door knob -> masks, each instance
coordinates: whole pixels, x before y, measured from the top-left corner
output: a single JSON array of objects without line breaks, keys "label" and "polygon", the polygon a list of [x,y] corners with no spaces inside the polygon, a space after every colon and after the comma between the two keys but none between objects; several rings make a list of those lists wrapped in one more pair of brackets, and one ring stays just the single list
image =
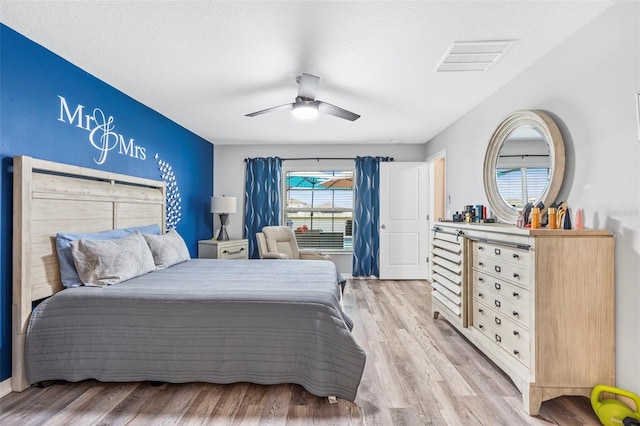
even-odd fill
[{"label": "door knob", "polygon": [[383,223],[381,226],[382,229],[386,229],[386,227]]}]

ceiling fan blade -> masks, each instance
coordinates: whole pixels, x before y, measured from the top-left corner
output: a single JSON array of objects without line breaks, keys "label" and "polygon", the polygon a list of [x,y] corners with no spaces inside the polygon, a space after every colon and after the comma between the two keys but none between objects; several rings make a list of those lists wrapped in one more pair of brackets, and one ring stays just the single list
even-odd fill
[{"label": "ceiling fan blade", "polygon": [[299,85],[298,96],[306,99],[315,100],[317,92],[319,81],[319,77],[314,75],[303,73],[299,78]]},{"label": "ceiling fan blade", "polygon": [[244,115],[247,117],[252,117],[266,113],[274,111],[279,110],[291,109],[293,104],[286,104],[282,105],[258,111],[248,114]]},{"label": "ceiling fan blade", "polygon": [[359,115],[341,108],[323,101],[316,101],[316,105],[317,105],[320,112],[328,114],[351,121],[354,121],[361,117]]}]

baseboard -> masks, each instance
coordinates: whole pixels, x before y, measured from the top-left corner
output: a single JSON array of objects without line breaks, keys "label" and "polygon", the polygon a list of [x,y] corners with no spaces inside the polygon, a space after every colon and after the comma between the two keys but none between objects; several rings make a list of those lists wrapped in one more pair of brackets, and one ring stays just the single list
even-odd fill
[{"label": "baseboard", "polygon": [[12,378],[8,378],[0,383],[0,398],[12,392],[11,379]]}]

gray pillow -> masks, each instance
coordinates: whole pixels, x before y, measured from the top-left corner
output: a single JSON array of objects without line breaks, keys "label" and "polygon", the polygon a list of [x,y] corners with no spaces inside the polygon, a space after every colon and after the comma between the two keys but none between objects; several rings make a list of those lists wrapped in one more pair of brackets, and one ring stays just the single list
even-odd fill
[{"label": "gray pillow", "polygon": [[80,286],[82,283],[76,271],[73,257],[71,253],[70,242],[77,239],[106,240],[121,238],[136,231],[143,233],[151,233],[157,235],[161,233],[160,227],[156,224],[122,229],[109,230],[97,233],[58,233],[56,237],[56,249],[59,262],[62,284],[67,288]]},{"label": "gray pillow", "polygon": [[151,251],[157,269],[163,269],[190,259],[190,255],[187,247],[181,236],[173,229],[162,235],[142,234],[147,243]]},{"label": "gray pillow", "polygon": [[152,255],[141,233],[137,232],[118,239],[104,240],[96,240],[80,239],[71,241],[70,246],[76,269],[83,284],[87,286],[103,286],[115,284],[147,273],[156,270]]}]

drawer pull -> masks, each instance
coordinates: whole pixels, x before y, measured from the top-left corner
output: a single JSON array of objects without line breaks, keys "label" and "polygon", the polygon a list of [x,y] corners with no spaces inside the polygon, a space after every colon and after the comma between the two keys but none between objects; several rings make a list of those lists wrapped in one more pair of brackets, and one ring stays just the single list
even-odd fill
[{"label": "drawer pull", "polygon": [[494,320],[496,324],[497,325],[501,325],[501,319],[497,317],[496,316]]},{"label": "drawer pull", "polygon": [[512,294],[512,296],[519,299],[519,293],[514,291]]},{"label": "drawer pull", "polygon": [[495,289],[497,290],[501,290],[501,284],[496,282],[494,284]]},{"label": "drawer pull", "polygon": [[480,314],[484,314],[484,312],[482,308],[479,308],[478,311]]},{"label": "drawer pull", "polygon": [[232,255],[238,254],[244,251],[245,250],[243,246],[242,248],[238,249],[240,250],[229,252],[231,251],[226,250],[223,250],[223,254],[227,254]]},{"label": "drawer pull", "polygon": [[480,262],[478,263],[479,267],[484,267],[484,266],[483,262]]},{"label": "drawer pull", "polygon": [[497,265],[494,267],[495,271],[495,272],[500,273],[501,271],[501,267]]},{"label": "drawer pull", "polygon": [[484,296],[483,293],[478,293],[478,297],[481,298],[485,297]]},{"label": "drawer pull", "polygon": [[498,248],[496,248],[494,249],[495,255],[499,256],[501,254],[501,250]]},{"label": "drawer pull", "polygon": [[519,336],[519,332],[516,330],[514,330],[513,333],[514,336]]},{"label": "drawer pull", "polygon": [[498,300],[494,300],[494,305],[499,308],[501,307],[501,302]]},{"label": "drawer pull", "polygon": [[478,280],[480,283],[483,283],[484,281],[485,280],[481,277],[479,277]]},{"label": "drawer pull", "polygon": [[519,274],[514,272],[513,274],[513,278],[518,279],[519,281],[520,277]]},{"label": "drawer pull", "polygon": [[513,354],[517,356],[518,354],[519,356],[519,351],[514,349],[513,352]]},{"label": "drawer pull", "polygon": [[520,257],[517,253],[513,253],[513,258],[517,260],[521,259],[520,258]]},{"label": "drawer pull", "polygon": [[513,311],[512,313],[514,317],[519,318],[519,313],[517,311]]},{"label": "drawer pull", "polygon": [[485,327],[481,324],[479,324],[478,327],[479,329],[483,329]]},{"label": "drawer pull", "polygon": [[495,334],[495,338],[496,342],[501,342],[501,337],[497,334]]},{"label": "drawer pull", "polygon": [[478,247],[479,252],[480,251],[484,251],[484,246],[480,245]]}]

